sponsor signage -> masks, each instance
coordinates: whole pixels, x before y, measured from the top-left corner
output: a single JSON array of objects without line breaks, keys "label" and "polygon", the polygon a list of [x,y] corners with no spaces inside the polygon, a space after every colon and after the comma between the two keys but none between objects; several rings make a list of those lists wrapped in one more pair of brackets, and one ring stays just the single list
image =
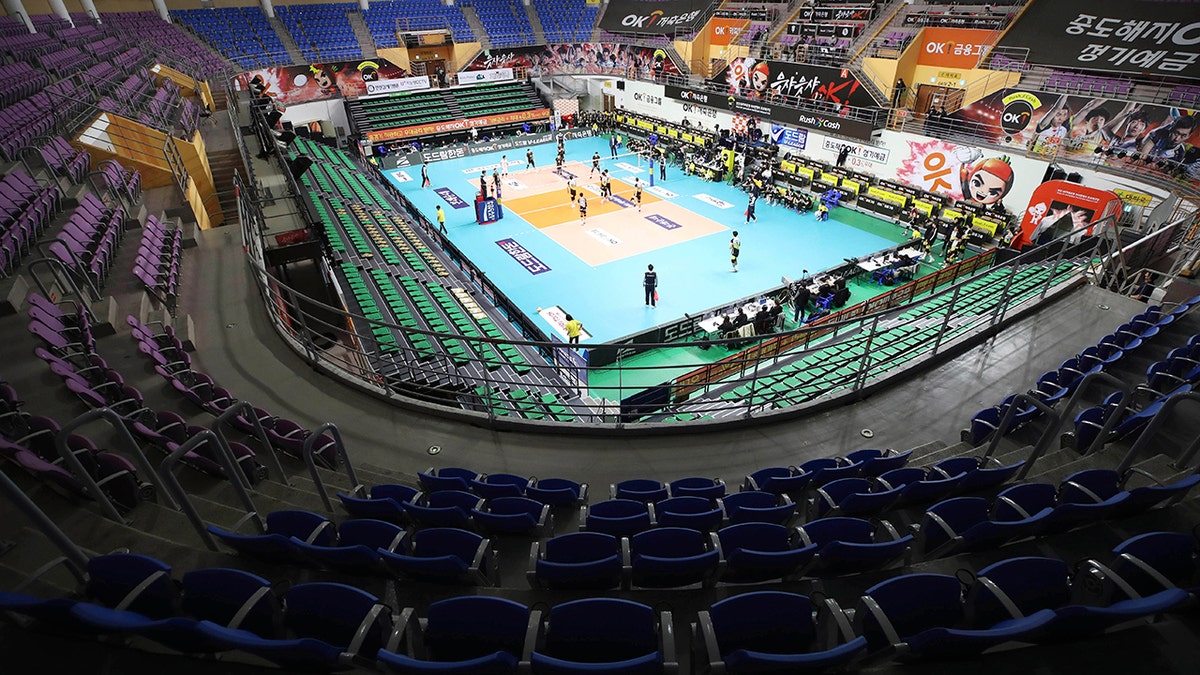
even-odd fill
[{"label": "sponsor signage", "polygon": [[455,209],[468,208],[469,204],[450,189],[445,187],[438,187],[433,191],[437,194],[453,208]]},{"label": "sponsor signage", "polygon": [[672,199],[677,197],[677,194],[667,189],[657,185],[645,188],[645,191],[665,199]]},{"label": "sponsor signage", "polygon": [[721,209],[728,209],[733,207],[735,205],[704,193],[699,193],[693,196],[694,198]]},{"label": "sponsor signage", "polygon": [[735,98],[731,101],[727,96],[711,92],[683,88],[668,84],[665,88],[667,97],[683,101],[687,111],[687,104],[709,107],[771,120],[818,131],[866,140],[870,139],[875,131],[871,124],[833,114],[812,112],[793,108]]},{"label": "sponsor signage", "polygon": [[404,79],[407,74],[404,69],[383,58],[378,58],[371,60],[318,63],[266,68],[248,71],[238,79],[238,86],[244,88],[252,83],[263,89],[263,95],[285,105],[342,97],[352,98],[367,94],[368,84],[389,79]]},{"label": "sponsor signage", "polygon": [[772,140],[775,144],[800,150],[804,150],[807,142],[807,130],[802,130],[794,129],[775,124],[771,125],[771,134]]},{"label": "sponsor signage", "polygon": [[913,13],[905,16],[904,25],[909,26],[936,26],[970,28],[993,30],[1002,29],[1006,16],[983,16]]},{"label": "sponsor signage", "polygon": [[710,81],[713,85],[726,87],[729,94],[752,101],[768,100],[775,96],[812,100],[839,105],[847,104],[858,107],[870,107],[878,105],[872,96],[850,70],[810,64],[756,59],[748,57],[739,57],[732,60],[725,69]]},{"label": "sponsor signage", "polygon": [[634,203],[618,195],[614,195],[609,198],[611,202],[616,204],[624,208],[631,208],[635,206]]},{"label": "sponsor signage", "polygon": [[611,0],[600,22],[600,28],[613,32],[649,33],[658,34],[674,34],[678,29],[691,30],[708,8],[707,4],[697,3],[692,0],[668,0],[660,2],[643,2],[636,0]]},{"label": "sponsor signage", "polygon": [[366,82],[366,94],[370,96],[425,89],[431,86],[429,76],[416,76],[403,78],[380,80]]},{"label": "sponsor signage", "polygon": [[1127,100],[1005,89],[989,95],[953,113],[952,118],[969,125],[988,142],[1012,148],[1015,152],[1053,148],[1062,156],[1083,161],[1101,161],[1107,165],[1135,173],[1145,172],[1152,164],[1137,162],[1138,157],[1147,157],[1154,161],[1183,162],[1185,170],[1182,179],[1197,185],[1200,169],[1196,148],[1200,146],[1200,125],[1193,126],[1188,116],[1178,118],[1179,110],[1168,106],[1143,103],[1130,111]]},{"label": "sponsor signage", "polygon": [[883,165],[886,165],[890,157],[890,152],[887,148],[870,146],[865,146],[854,144],[848,144],[837,139],[825,138],[822,144],[822,148],[827,151],[835,153],[839,152],[843,146],[849,145],[850,149],[850,157],[858,158],[870,162]]},{"label": "sponsor signage", "polygon": [[1161,74],[1181,78],[1200,78],[1200,4],[1193,2],[1165,2],[1158,0],[1056,0],[1031,3],[1004,35],[999,44],[1028,50],[1028,62],[1099,71],[1114,71]]},{"label": "sponsor signage", "polygon": [[682,225],[661,215],[656,214],[645,217],[645,219],[654,224],[666,230],[673,230],[680,229]]},{"label": "sponsor signage", "polygon": [[[861,29],[861,24],[804,23],[790,23],[785,27],[788,35],[848,38],[856,37]],[[812,50],[819,50],[821,46],[814,46]],[[822,52],[816,51],[819,55]]]},{"label": "sponsor signage", "polygon": [[875,9],[874,5],[860,5],[856,6],[844,5],[840,6],[806,7],[801,9],[798,17],[806,21],[869,21],[874,17]]},{"label": "sponsor signage", "polygon": [[712,18],[709,23],[709,37],[711,45],[727,45],[736,43],[749,25],[749,20],[734,18]]},{"label": "sponsor signage", "polygon": [[591,228],[587,230],[587,234],[606,246],[619,246],[622,242],[619,238],[600,228]]},{"label": "sponsor signage", "polygon": [[1125,205],[1132,206],[1148,207],[1151,203],[1152,198],[1151,195],[1119,188],[1115,188],[1111,191],[1119,196]]},{"label": "sponsor signage", "polygon": [[529,272],[534,275],[551,271],[551,268],[544,263],[514,239],[508,238],[495,242],[518,263]]},{"label": "sponsor signage", "polygon": [[403,183],[407,182],[411,182],[413,179],[408,173],[402,170],[397,170],[389,173],[390,177],[397,182]]},{"label": "sponsor signage", "polygon": [[760,8],[743,8],[727,9],[718,9],[714,14],[715,17],[726,18],[735,18],[756,21],[771,21],[775,19],[771,10]]},{"label": "sponsor signage", "polygon": [[917,64],[946,68],[969,69],[975,68],[981,58],[990,45],[995,35],[993,31],[966,28],[926,27],[922,33],[920,49],[917,59]]},{"label": "sponsor signage", "polygon": [[505,113],[496,115],[409,126],[384,130],[370,131],[366,135],[371,142],[389,141],[447,132],[466,130],[472,128],[528,121],[541,121],[549,118],[550,111],[547,107],[533,110]]},{"label": "sponsor signage", "polygon": [[514,72],[512,68],[501,68],[485,69],[469,71],[465,71],[458,73],[457,78],[459,85],[466,84],[508,81],[514,79]]}]

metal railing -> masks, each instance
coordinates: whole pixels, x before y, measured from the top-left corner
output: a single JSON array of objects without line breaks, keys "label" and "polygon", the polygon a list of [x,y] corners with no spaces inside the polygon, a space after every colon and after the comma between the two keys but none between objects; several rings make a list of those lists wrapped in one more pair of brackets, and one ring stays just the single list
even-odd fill
[{"label": "metal railing", "polygon": [[[563,343],[475,338],[404,328],[393,322],[373,320],[326,305],[284,284],[253,259],[249,260],[252,275],[273,325],[289,346],[330,376],[401,403],[432,404],[443,412],[498,426],[514,420],[537,426],[554,426],[553,412],[521,420],[527,402],[509,397],[512,390],[529,391],[534,400],[545,395],[561,414],[558,421],[613,429],[664,421],[676,416],[709,417],[716,422],[796,414],[845,396],[859,396],[911,368],[961,346],[1049,296],[1052,290],[1082,283],[1082,270],[1095,251],[1063,243],[1037,248],[1001,266],[999,274],[1011,276],[1026,268],[1045,277],[1034,286],[998,283],[982,294],[964,285],[993,270],[976,271],[956,281],[956,269],[940,270],[919,281],[924,287],[909,297],[938,300],[939,307],[923,310],[918,303],[868,313],[866,304],[848,308],[799,330],[744,338],[710,340],[693,333],[679,343],[585,345],[592,350],[611,350],[615,362],[605,367],[581,365],[576,351]],[[886,356],[872,348],[892,340],[890,330],[902,324],[938,326],[917,352]],[[433,357],[403,345],[419,335],[434,343],[450,339],[467,347],[466,363],[455,363],[444,353]],[[522,376],[505,367],[497,368],[482,354],[503,344],[511,345],[529,361],[530,371]],[[637,355],[654,349],[674,363],[695,348],[716,349],[724,358],[688,358],[682,366],[645,365]],[[773,395],[783,374],[820,384],[817,389],[792,396]],[[400,337],[398,351],[387,355],[378,348],[376,328]],[[820,351],[844,340],[858,346],[839,355]],[[439,243],[436,227],[419,218],[418,228]],[[638,403],[647,390],[662,393],[654,406]],[[315,343],[316,336],[333,336],[337,347]],[[245,222],[244,238],[257,238],[253,222]],[[820,355],[821,363],[803,365],[805,358]]]}]

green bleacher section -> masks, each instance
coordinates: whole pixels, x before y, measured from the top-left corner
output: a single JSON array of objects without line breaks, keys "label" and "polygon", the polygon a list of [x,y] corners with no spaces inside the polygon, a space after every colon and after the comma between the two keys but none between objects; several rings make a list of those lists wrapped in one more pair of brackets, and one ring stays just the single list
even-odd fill
[{"label": "green bleacher section", "polygon": [[567,406],[564,398],[552,393],[537,394],[520,388],[510,390],[481,386],[474,390],[486,410],[498,417],[515,416],[527,419],[566,422],[572,421],[576,417]]},{"label": "green bleacher section", "polygon": [[359,133],[363,133],[461,119],[538,109],[546,106],[530,84],[522,82],[507,82],[486,84],[434,91],[406,92],[378,98],[362,98],[348,102],[350,117]]},{"label": "green bleacher section", "polygon": [[[890,319],[894,326],[881,329],[872,337],[865,334],[852,335],[833,344],[813,350],[800,359],[787,363],[771,373],[759,375],[757,382],[743,384],[719,394],[718,398],[727,403],[739,402],[752,406],[769,405],[778,409],[808,402],[821,396],[852,388],[860,378],[877,379],[888,372],[905,366],[933,349],[938,335],[944,329],[942,343],[949,342],[978,327],[968,319],[988,314],[996,309],[1007,283],[1009,294],[1021,301],[1038,293],[1049,281],[1051,285],[1064,281],[1077,271],[1076,263],[1062,262],[1053,268],[1034,266],[1019,270],[1008,268],[994,270],[967,284],[960,291],[954,316],[947,317],[952,294],[943,294]],[[689,421],[693,418],[674,415],[672,421]],[[870,356],[864,373],[863,360],[869,351]]]},{"label": "green bleacher section", "polygon": [[440,91],[401,92],[380,98],[364,99],[349,102],[350,117],[359,131],[363,132],[438,122],[455,119],[455,112],[446,96]]}]

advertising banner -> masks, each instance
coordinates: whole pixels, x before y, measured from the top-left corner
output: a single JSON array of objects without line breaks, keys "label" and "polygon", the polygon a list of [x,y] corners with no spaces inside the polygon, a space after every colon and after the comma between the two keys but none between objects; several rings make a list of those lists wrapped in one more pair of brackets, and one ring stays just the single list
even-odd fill
[{"label": "advertising banner", "polygon": [[1005,88],[953,113],[951,117],[993,143],[1045,155],[1055,152],[1073,158],[1090,160],[1100,158],[1108,165],[1135,172],[1162,162],[1183,165],[1177,174],[1185,180],[1195,183],[1200,182],[1200,120],[1195,111],[1127,101],[1012,89]]},{"label": "advertising banner", "polygon": [[709,38],[710,44],[723,46],[735,43],[750,24],[749,20],[734,18],[718,18],[710,19],[709,26]]},{"label": "advertising banner", "polygon": [[[482,52],[464,67],[462,71],[472,71],[507,68],[522,68],[532,73],[603,74],[634,76],[666,74],[671,75],[680,73],[679,67],[665,50],[612,43],[581,43],[534,46]],[[465,76],[465,72],[459,72],[460,81]],[[611,5],[607,13],[614,11]]]},{"label": "advertising banner", "polygon": [[[1020,249],[1031,244],[1042,244],[1080,229],[1107,216],[1119,212],[1121,208],[1121,199],[1114,192],[1066,181],[1054,180],[1043,183],[1036,188],[1022,219],[1020,233],[1013,243],[1014,248]],[[1093,234],[1089,228],[1085,233]],[[1075,238],[1082,238],[1082,233]]]},{"label": "advertising banner", "polygon": [[845,5],[841,6],[802,7],[797,17],[805,21],[859,21],[866,22],[871,20],[874,16],[876,9],[874,5]]},{"label": "advertising banner", "polygon": [[1025,184],[1039,180],[1041,176],[1019,175],[1009,157],[970,146],[958,145],[935,139],[917,140],[904,140],[908,151],[901,156],[895,174],[896,180],[925,191],[941,194],[956,200],[967,200],[983,207],[1003,206],[1003,200],[1009,196],[1018,180]]},{"label": "advertising banner", "polygon": [[682,101],[686,105],[705,106],[762,119],[768,119],[785,124],[866,140],[871,138],[874,130],[871,124],[833,114],[819,113],[781,106],[732,98],[704,90],[687,89],[667,84],[664,88],[667,97]]},{"label": "advertising banner", "polygon": [[366,95],[378,95],[425,89],[431,86],[430,81],[428,76],[416,76],[398,79],[391,79],[366,82]]},{"label": "advertising banner", "polygon": [[248,71],[244,74],[245,82],[257,81],[265,87],[265,94],[285,106],[299,103],[343,97],[354,97],[368,95],[368,84],[385,80],[403,80],[407,75],[404,69],[382,58],[367,60],[265,68]]},{"label": "advertising banner", "polygon": [[995,33],[987,30],[963,28],[929,27],[924,29],[921,35],[922,41],[917,59],[919,65],[961,69],[971,69],[977,66],[981,57],[994,39]]},{"label": "advertising banner", "polygon": [[1028,62],[1100,71],[1116,71],[1165,74],[1183,78],[1200,78],[1200,4],[1194,1],[1166,2],[1159,0],[1055,0],[1031,3],[1004,35],[999,44],[1006,47],[1028,48]]},{"label": "advertising banner", "polygon": [[850,70],[808,64],[756,59],[748,57],[740,57],[731,61],[725,69],[710,81],[715,84],[727,87],[730,94],[757,101],[770,101],[777,96],[785,96],[831,103],[839,106],[845,104],[858,107],[871,107],[879,105]]},{"label": "advertising banner", "polygon": [[613,32],[622,32],[664,34],[673,34],[680,29],[691,29],[709,7],[709,3],[695,0],[664,0],[653,2],[634,0],[611,0],[600,21],[600,28]]},{"label": "advertising banner", "polygon": [[1006,16],[989,16],[919,13],[911,13],[905,16],[904,25],[909,26],[936,26],[970,28],[990,30],[997,30],[1003,27]]},{"label": "advertising banner", "polygon": [[514,79],[514,72],[512,68],[500,68],[476,70],[460,73],[457,78],[460,85],[465,84],[473,84],[487,82],[497,82],[508,81]]},{"label": "advertising banner", "polygon": [[366,136],[368,140],[374,143],[410,138],[426,135],[473,128],[527,121],[541,121],[549,118],[550,110],[546,108],[532,110],[504,113],[496,115],[432,123],[368,132]]},{"label": "advertising banner", "polygon": [[775,124],[771,124],[771,137],[773,142],[778,145],[799,150],[804,150],[807,143],[807,131],[795,129]]}]

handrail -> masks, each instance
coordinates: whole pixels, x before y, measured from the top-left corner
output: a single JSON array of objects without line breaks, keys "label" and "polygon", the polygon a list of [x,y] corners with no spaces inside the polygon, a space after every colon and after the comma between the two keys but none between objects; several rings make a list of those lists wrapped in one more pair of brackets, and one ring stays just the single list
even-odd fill
[{"label": "handrail", "polygon": [[247,517],[254,523],[258,534],[264,533],[265,529],[250,495],[243,486],[239,468],[233,458],[232,453],[223,435],[219,430],[202,429],[162,460],[163,475],[167,477],[164,485],[180,505],[179,509],[183,512],[208,548],[214,551],[219,550],[216,544],[191,500],[173,472],[175,466],[183,456],[206,441],[217,448],[217,457],[237,495],[247,513]]},{"label": "handrail", "polygon": [[333,511],[333,507],[328,495],[313,458],[313,448],[316,441],[324,432],[328,431],[332,433],[337,453],[344,466],[346,474],[350,481],[351,493],[356,493],[362,487],[359,483],[353,468],[338,427],[329,421],[321,425],[316,429],[305,439],[302,454],[318,493],[327,511]]},{"label": "handrail", "polygon": [[[55,437],[55,443],[60,455],[78,471],[82,472],[89,482],[91,478],[84,470],[78,459],[71,451],[67,444],[70,433],[74,430],[99,419],[106,421],[112,426],[118,437],[127,447],[133,456],[133,460],[146,475],[146,481],[156,486],[162,483],[161,477],[147,458],[120,416],[110,408],[104,407],[87,411],[66,424]],[[178,508],[178,504],[168,496],[168,505],[172,508]],[[99,490],[98,486],[92,481],[89,486]],[[111,509],[111,504],[105,500]],[[124,522],[122,518],[117,522]]]},{"label": "handrail", "polygon": [[[224,424],[232,424],[232,419],[240,414],[251,420],[255,429],[255,435],[262,447],[270,456],[274,470],[282,483],[291,486],[276,453],[252,405],[245,401],[239,401],[228,407],[209,427],[215,433],[219,433]],[[243,475],[239,471],[238,475],[244,487],[250,488]]]},{"label": "handrail", "polygon": [[[47,298],[52,298],[55,294],[47,288],[40,276],[35,273],[36,268],[43,265],[51,267],[56,281],[61,284],[65,281],[74,297],[79,299],[72,302],[83,309],[89,320],[95,321],[96,317],[91,308],[90,302],[80,291],[71,273],[64,263],[54,258],[43,257],[32,261],[27,265],[26,270],[32,277],[39,290],[40,294]],[[62,293],[66,294],[65,288]]]},{"label": "handrail", "polygon": [[987,449],[981,459],[985,462],[992,457],[999,445],[1000,441],[1009,430],[1018,410],[1023,404],[1027,403],[1032,405],[1050,417],[1051,422],[1040,436],[1023,467],[1017,479],[1021,479],[1027,474],[1034,464],[1045,452],[1053,435],[1052,431],[1056,429],[1061,420],[1060,413],[1042,401],[1025,393],[1019,393],[1014,396],[998,426],[993,432]]},{"label": "handrail", "polygon": [[1091,389],[1095,383],[1105,383],[1113,386],[1122,393],[1122,402],[1119,407],[1110,414],[1098,433],[1097,438],[1085,449],[1076,448],[1081,455],[1088,455],[1096,451],[1104,445],[1103,440],[1115,425],[1131,399],[1133,390],[1129,384],[1113,375],[1102,370],[1098,372],[1086,374],[1076,386],[1075,390],[1062,409],[1063,413],[1058,425],[1053,428],[1054,435],[1060,435],[1063,423],[1074,417],[1071,413],[1087,391]]},{"label": "handrail", "polygon": [[[1166,423],[1168,417],[1180,403],[1186,400],[1200,403],[1200,393],[1192,391],[1173,396],[1166,400],[1161,408],[1152,418],[1116,469],[1118,475],[1122,475],[1131,468],[1136,460],[1155,437],[1162,425]],[[1171,465],[1177,469],[1182,470],[1187,469],[1200,449],[1200,436],[1197,436],[1188,446],[1180,457]]]},{"label": "handrail", "polygon": [[85,571],[90,558],[62,531],[53,520],[32,501],[29,497],[4,471],[0,471],[0,492],[32,521],[33,525],[64,555],[67,569],[81,585],[87,582]]}]

